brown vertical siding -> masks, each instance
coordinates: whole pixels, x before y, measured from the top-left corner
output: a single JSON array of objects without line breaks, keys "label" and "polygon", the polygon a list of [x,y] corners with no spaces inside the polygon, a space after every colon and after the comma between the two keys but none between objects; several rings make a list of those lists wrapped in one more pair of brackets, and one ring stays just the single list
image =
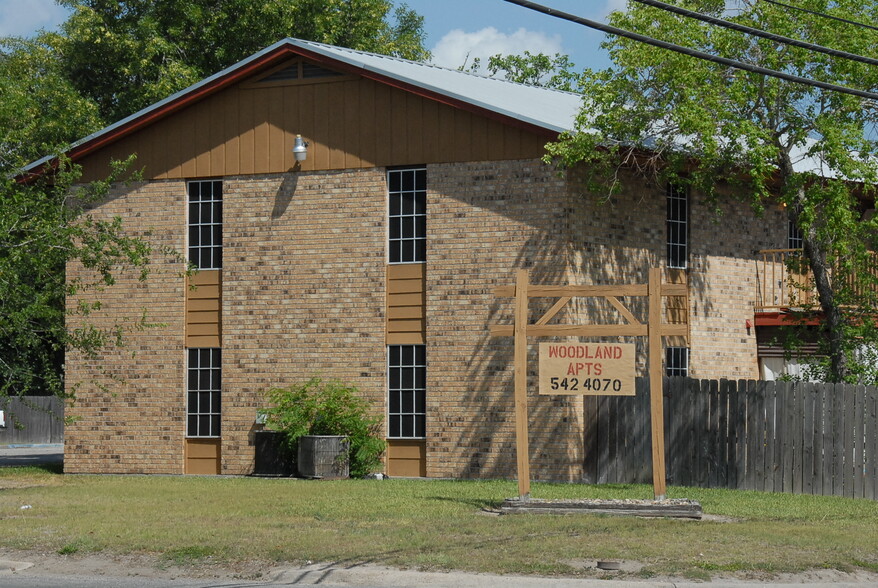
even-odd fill
[{"label": "brown vertical siding", "polygon": [[212,175],[211,170],[212,153],[223,150],[223,145],[213,143],[211,136],[213,127],[219,125],[221,121],[216,121],[212,111],[219,111],[220,96],[213,100],[213,109],[195,109],[193,114],[195,121],[195,131],[194,135],[195,151],[194,157],[195,163],[195,176],[203,177]]},{"label": "brown vertical siding", "polygon": [[[289,172],[294,169],[304,171],[353,169],[377,166],[419,164],[475,160],[490,161],[541,157],[546,138],[496,121],[362,78],[347,77],[319,83],[262,86],[251,83],[234,86],[179,112],[173,114],[80,160],[89,180],[105,177],[110,159],[123,159],[134,152],[138,155],[137,168],[144,169],[146,179],[172,179]],[[291,150],[296,133],[310,142],[308,159],[296,168]]]},{"label": "brown vertical siding", "polygon": [[[341,108],[339,117],[344,133],[343,144],[347,146],[347,161],[352,169],[364,166],[362,153],[364,149],[361,145],[361,134],[354,131],[360,124],[362,119],[368,119],[373,113],[362,112],[363,105],[360,96],[362,84],[349,84],[345,100]],[[345,155],[343,150],[338,151]]]},{"label": "brown vertical siding", "polygon": [[254,127],[254,115],[256,104],[242,93],[234,91],[229,92],[235,94],[238,101],[238,121],[240,133],[230,133],[231,141],[236,137],[239,144],[240,155],[237,161],[233,161],[226,175],[245,174],[250,174],[254,173],[252,152],[254,152],[256,131]]},{"label": "brown vertical siding", "polygon": [[[266,94],[267,110],[263,111],[268,113],[267,124],[268,136],[267,159],[263,162],[266,166],[266,171],[276,169],[287,169],[292,165],[291,143],[290,150],[284,149],[286,137],[284,130],[284,112],[287,106],[284,101],[284,94],[283,87],[274,87],[262,92]],[[289,161],[287,157],[288,150],[290,155]]]},{"label": "brown vertical siding", "polygon": [[[196,149],[196,135],[197,131],[196,122],[196,115],[194,111],[191,114],[180,120],[180,144],[181,148],[180,159],[180,177],[184,178],[189,177],[196,177],[197,173],[196,166],[196,157],[198,153]],[[144,140],[138,141],[136,135],[129,139],[129,142],[141,143]],[[144,164],[149,165],[150,162],[138,162],[142,165]],[[146,174],[152,175],[151,169]],[[155,140],[153,137],[148,140]]]},{"label": "brown vertical siding", "polygon": [[386,344],[424,344],[426,335],[425,292],[425,264],[421,263],[397,264],[387,266],[387,310],[386,315],[387,319]]}]

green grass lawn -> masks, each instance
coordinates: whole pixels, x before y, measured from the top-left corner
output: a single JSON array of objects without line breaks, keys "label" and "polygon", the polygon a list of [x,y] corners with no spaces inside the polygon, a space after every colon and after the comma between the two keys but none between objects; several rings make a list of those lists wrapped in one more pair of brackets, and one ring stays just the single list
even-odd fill
[{"label": "green grass lawn", "polygon": [[[291,479],[141,476],[65,476],[49,468],[0,468],[0,547],[68,553],[103,552],[114,554],[139,553],[155,554],[174,563],[259,560],[271,563],[336,562],[365,562],[424,569],[514,573],[578,575],[592,573],[575,567],[582,560],[613,559],[635,560],[645,565],[642,575],[672,574],[698,578],[725,571],[794,572],[815,568],[878,570],[878,502],[837,498],[671,487],[668,497],[698,499],[706,514],[732,518],[732,522],[649,519],[595,515],[491,515],[485,512],[518,493],[514,481],[443,481],[385,480],[310,481]],[[601,486],[536,484],[531,489],[535,498],[652,498],[650,486]]]}]

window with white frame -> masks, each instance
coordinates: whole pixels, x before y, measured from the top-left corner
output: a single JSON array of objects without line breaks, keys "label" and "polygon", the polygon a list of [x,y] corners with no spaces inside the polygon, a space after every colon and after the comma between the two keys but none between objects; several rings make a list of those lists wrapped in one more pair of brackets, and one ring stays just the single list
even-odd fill
[{"label": "window with white frame", "polygon": [[388,197],[388,259],[390,263],[413,263],[426,261],[426,168],[422,166],[391,169],[387,170]]},{"label": "window with white frame", "polygon": [[204,180],[202,181],[189,181],[187,185],[189,206],[189,217],[188,221],[189,235],[189,259],[198,269],[207,270],[222,269],[222,212],[223,184],[221,180]]},{"label": "window with white frame", "polygon": [[787,220],[788,228],[788,238],[787,249],[801,249],[803,246],[803,238],[801,230],[792,220]]},{"label": "window with white frame", "polygon": [[188,370],[187,437],[220,437],[221,393],[221,348],[192,348],[187,350],[188,356]]},{"label": "window with white frame", "polygon": [[666,199],[667,213],[667,259],[668,267],[684,269],[688,268],[688,192],[686,187],[678,184],[668,183]]},{"label": "window with white frame", "polygon": [[417,439],[426,437],[426,411],[425,407],[426,393],[426,345],[388,345],[388,438]]},{"label": "window with white frame", "polygon": [[666,347],[665,376],[676,376],[687,377],[689,365],[689,348],[685,347]]}]

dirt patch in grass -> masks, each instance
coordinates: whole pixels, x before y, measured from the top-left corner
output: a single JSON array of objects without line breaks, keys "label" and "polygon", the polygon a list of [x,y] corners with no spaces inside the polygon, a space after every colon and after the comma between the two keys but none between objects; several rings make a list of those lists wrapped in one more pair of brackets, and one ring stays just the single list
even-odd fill
[{"label": "dirt patch in grass", "polygon": [[701,520],[705,522],[724,523],[735,523],[743,521],[741,519],[723,515],[703,514]]}]

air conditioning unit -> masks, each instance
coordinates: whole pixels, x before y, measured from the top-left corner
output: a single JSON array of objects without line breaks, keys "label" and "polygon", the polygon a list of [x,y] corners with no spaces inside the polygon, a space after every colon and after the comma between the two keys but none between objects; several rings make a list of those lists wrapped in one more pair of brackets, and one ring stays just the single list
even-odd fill
[{"label": "air conditioning unit", "polygon": [[307,478],[336,479],[349,477],[349,440],[343,436],[319,435],[302,436],[298,440],[297,464],[299,476]]}]

